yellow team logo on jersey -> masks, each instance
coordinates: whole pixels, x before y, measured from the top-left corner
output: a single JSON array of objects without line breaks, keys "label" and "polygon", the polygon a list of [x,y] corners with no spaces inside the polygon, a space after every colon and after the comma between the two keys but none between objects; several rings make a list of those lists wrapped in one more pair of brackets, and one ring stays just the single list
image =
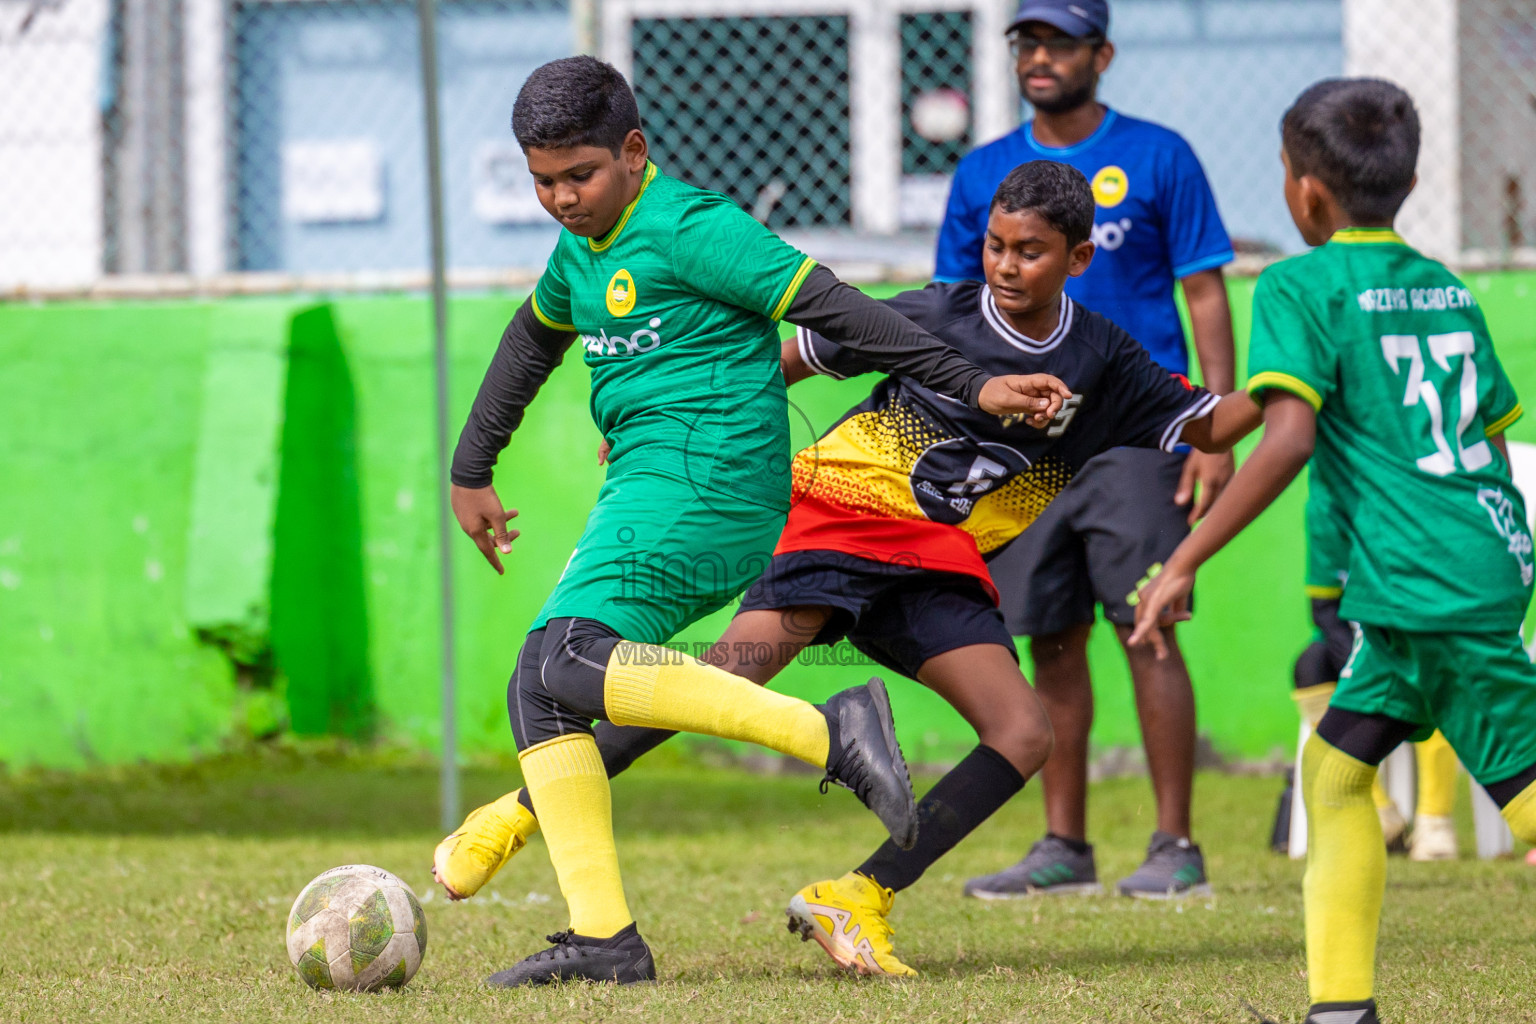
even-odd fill
[{"label": "yellow team logo on jersey", "polygon": [[1101,168],[1092,179],[1091,186],[1097,205],[1102,208],[1111,208],[1122,202],[1128,194],[1128,179],[1124,170],[1118,166],[1111,165]]},{"label": "yellow team logo on jersey", "polygon": [[634,309],[636,302],[636,292],[635,283],[630,273],[621,267],[613,276],[608,283],[606,294],[606,307],[609,313],[616,317],[626,316]]}]

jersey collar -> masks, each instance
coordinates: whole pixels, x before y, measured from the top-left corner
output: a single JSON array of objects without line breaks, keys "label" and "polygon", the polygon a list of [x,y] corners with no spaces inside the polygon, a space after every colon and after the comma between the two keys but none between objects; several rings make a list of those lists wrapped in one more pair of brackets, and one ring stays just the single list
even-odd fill
[{"label": "jersey collar", "polygon": [[1332,235],[1328,241],[1343,244],[1391,244],[1406,245],[1405,240],[1392,228],[1347,227],[1339,230]]},{"label": "jersey collar", "polygon": [[629,220],[643,197],[647,188],[658,172],[658,167],[648,160],[639,194],[626,207],[615,225],[601,241],[591,238],[587,239],[590,249],[595,252],[602,252],[611,246],[618,237]]},{"label": "jersey collar", "polygon": [[1057,328],[1045,339],[1037,341],[1020,332],[1011,325],[997,305],[989,287],[982,285],[981,310],[984,318],[997,334],[1014,347],[1032,354],[1038,354],[1048,352],[1056,348],[1071,330],[1075,306],[1065,293],[1061,295]]},{"label": "jersey collar", "polygon": [[1105,114],[1100,124],[1090,136],[1078,143],[1065,147],[1048,147],[1037,141],[1033,132],[1033,119],[1021,129],[1029,146],[1042,155],[1055,160],[1060,160],[1077,155],[1101,141],[1111,128],[1118,118],[1116,111],[1106,106]]}]

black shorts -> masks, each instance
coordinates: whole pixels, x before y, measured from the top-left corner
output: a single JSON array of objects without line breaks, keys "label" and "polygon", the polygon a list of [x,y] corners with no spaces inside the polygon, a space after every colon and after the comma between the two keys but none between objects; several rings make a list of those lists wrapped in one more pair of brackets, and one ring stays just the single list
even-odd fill
[{"label": "black shorts", "polygon": [[916,680],[918,668],[930,658],[964,646],[987,643],[1003,645],[1017,657],[1015,645],[1000,612],[979,580],[967,575],[879,562],[835,551],[801,551],[775,555],[768,568],[742,598],[741,611],[817,606],[832,607],[832,615],[811,643],[829,646],[846,637],[855,648],[889,669]]},{"label": "black shorts", "polygon": [[1094,457],[1016,540],[988,561],[1001,601],[1001,609],[1010,632],[1020,636],[1045,636],[1094,621],[1095,604],[1102,605],[1106,619],[1121,626],[1134,624],[1134,609],[1126,600],[1154,563],[1163,562],[1189,533],[1188,509],[1173,502],[1187,454],[1136,448],[1116,448]]}]

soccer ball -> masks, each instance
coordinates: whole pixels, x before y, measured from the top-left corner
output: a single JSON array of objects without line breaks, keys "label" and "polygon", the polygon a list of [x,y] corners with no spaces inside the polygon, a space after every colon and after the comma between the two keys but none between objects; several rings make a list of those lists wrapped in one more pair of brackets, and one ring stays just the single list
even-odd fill
[{"label": "soccer ball", "polygon": [[428,942],[424,913],[412,889],[389,871],[366,865],[348,865],[327,870],[308,884],[295,901],[287,923],[287,952],[298,974],[311,988],[370,991],[383,987],[397,988],[406,984],[418,970]]}]

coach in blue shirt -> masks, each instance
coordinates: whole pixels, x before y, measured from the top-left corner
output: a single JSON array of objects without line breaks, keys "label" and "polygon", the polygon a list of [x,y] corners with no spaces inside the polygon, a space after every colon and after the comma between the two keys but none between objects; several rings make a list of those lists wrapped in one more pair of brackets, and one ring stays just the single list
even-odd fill
[{"label": "coach in blue shirt", "polygon": [[[955,173],[938,245],[936,275],[939,280],[980,279],[989,205],[995,188],[1013,167],[1030,160],[1051,159],[1075,166],[1090,180],[1098,206],[1092,238],[1097,248],[1089,269],[1066,285],[1069,297],[1125,327],[1169,371],[1186,373],[1187,347],[1174,299],[1174,282],[1183,284],[1204,385],[1220,395],[1233,389],[1235,360],[1230,313],[1221,269],[1234,255],[1200,162],[1184,139],[1167,128],[1119,114],[1096,100],[1097,83],[1114,58],[1106,0],[1024,0],[1009,28],[1021,93],[1034,109],[1035,118],[1014,132],[965,156]],[[1086,648],[1097,604],[1125,642],[1135,615],[1127,600],[1151,565],[1167,557],[1233,474],[1232,457],[1119,448],[1093,459],[1023,535],[990,564],[1012,632],[1031,638],[1036,687],[1056,731],[1056,749],[1042,774],[1049,831],[1016,866],[967,883],[967,893],[987,898],[1099,890],[1092,848],[1086,841],[1087,758],[1093,703]],[[1158,662],[1147,647],[1127,650],[1159,820],[1142,867],[1118,886],[1127,895],[1157,897],[1208,892],[1202,854],[1190,837],[1190,802],[1196,734],[1193,689],[1170,627],[1164,631],[1172,657]]]}]

